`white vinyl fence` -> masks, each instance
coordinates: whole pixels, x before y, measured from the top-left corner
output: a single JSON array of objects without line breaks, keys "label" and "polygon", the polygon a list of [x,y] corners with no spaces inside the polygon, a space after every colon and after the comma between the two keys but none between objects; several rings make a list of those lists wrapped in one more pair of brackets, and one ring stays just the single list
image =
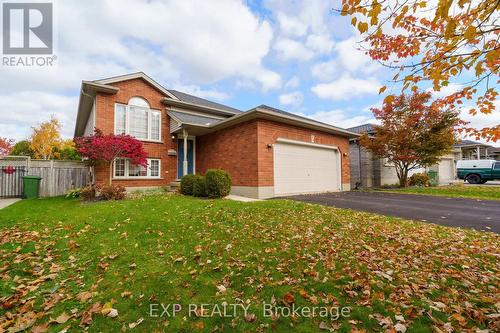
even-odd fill
[{"label": "white vinyl fence", "polygon": [[[83,162],[77,161],[51,160],[35,160],[28,157],[19,157],[10,156],[0,158],[0,172],[2,172],[10,167],[25,167],[25,175],[32,175],[42,177],[40,185],[40,197],[46,197],[57,196],[66,194],[70,189],[82,187],[87,185],[89,178],[89,168]],[[5,185],[2,183],[0,186]]]}]

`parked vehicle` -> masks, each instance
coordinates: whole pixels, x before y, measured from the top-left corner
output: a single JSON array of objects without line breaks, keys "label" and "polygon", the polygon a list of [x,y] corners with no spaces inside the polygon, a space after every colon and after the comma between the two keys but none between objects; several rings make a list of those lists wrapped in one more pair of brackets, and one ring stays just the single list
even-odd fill
[{"label": "parked vehicle", "polygon": [[466,180],[471,184],[483,184],[490,180],[500,180],[500,161],[490,160],[458,160],[457,163],[457,174],[458,178]]}]

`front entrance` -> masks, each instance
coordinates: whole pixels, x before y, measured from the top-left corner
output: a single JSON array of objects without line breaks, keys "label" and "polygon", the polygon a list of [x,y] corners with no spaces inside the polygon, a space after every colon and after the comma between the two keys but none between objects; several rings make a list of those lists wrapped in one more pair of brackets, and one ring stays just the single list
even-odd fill
[{"label": "front entrance", "polygon": [[[190,138],[188,138],[187,143],[187,154],[188,170],[188,174],[193,174],[194,172],[194,139]],[[178,179],[182,178],[183,174],[184,176],[183,170],[184,148],[184,140],[182,139],[178,139],[178,147],[177,151],[178,161],[177,175]]]}]

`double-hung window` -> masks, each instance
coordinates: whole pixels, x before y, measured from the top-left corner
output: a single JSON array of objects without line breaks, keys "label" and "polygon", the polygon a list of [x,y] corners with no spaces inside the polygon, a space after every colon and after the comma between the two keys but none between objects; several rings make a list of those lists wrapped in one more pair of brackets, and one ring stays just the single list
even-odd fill
[{"label": "double-hung window", "polygon": [[139,165],[135,165],[131,163],[129,159],[120,158],[115,160],[114,165],[114,178],[160,178],[160,167],[161,159],[147,159],[148,166],[146,167]]},{"label": "double-hung window", "polygon": [[144,99],[137,97],[132,97],[127,105],[123,104],[115,104],[115,134],[128,134],[140,140],[155,141],[161,141],[161,111],[150,109],[149,104]]}]

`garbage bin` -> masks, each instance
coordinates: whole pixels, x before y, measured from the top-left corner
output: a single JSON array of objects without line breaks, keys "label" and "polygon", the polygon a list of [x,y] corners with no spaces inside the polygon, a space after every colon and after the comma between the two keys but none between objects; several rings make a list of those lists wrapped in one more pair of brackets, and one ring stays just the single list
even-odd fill
[{"label": "garbage bin", "polygon": [[439,182],[438,172],[433,170],[429,170],[427,173],[429,177],[429,179],[431,186],[436,186],[440,183]]},{"label": "garbage bin", "polygon": [[39,194],[39,189],[40,181],[42,178],[38,176],[31,176],[27,175],[29,176],[23,176],[23,198],[38,198]]}]

